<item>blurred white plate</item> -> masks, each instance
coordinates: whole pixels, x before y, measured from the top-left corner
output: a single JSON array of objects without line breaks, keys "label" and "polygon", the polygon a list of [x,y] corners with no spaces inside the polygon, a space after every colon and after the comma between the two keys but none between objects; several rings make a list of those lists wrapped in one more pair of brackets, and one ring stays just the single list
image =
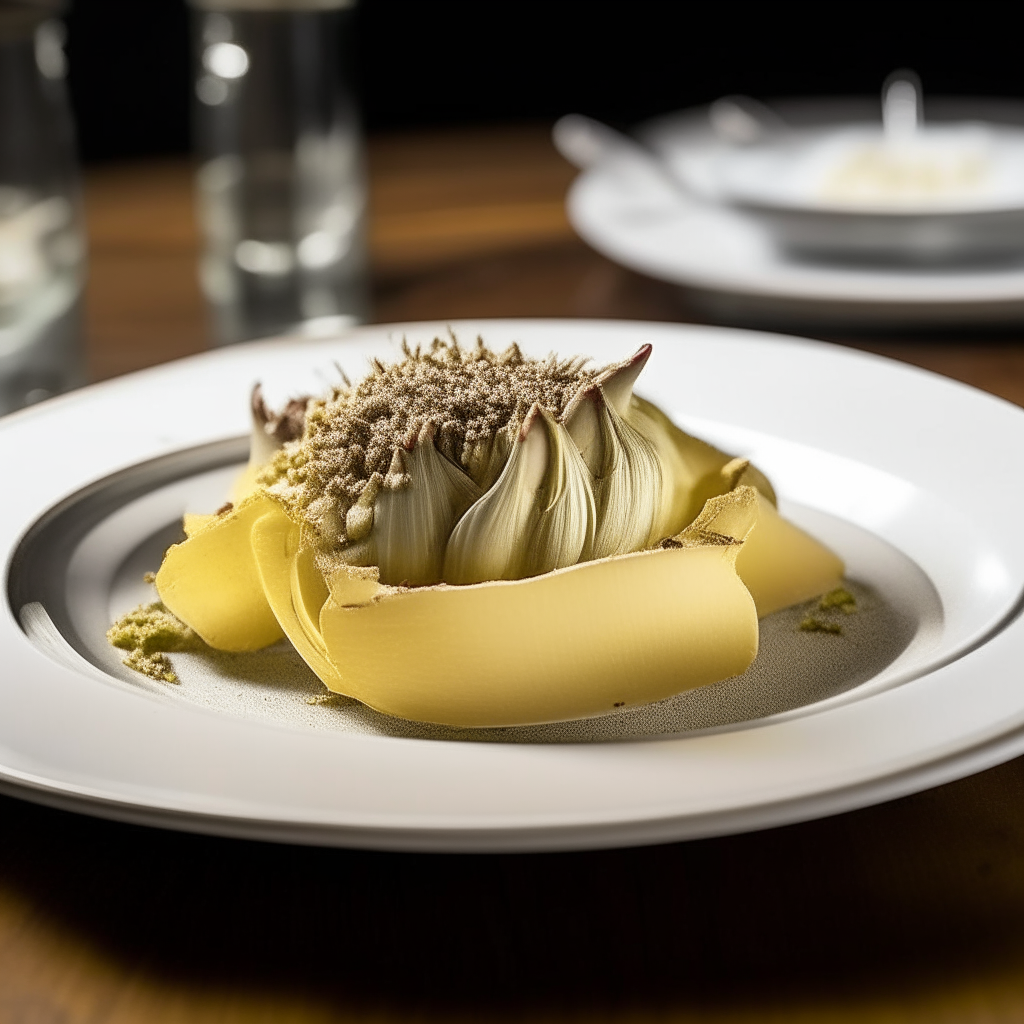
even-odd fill
[{"label": "blurred white plate", "polygon": [[[972,121],[954,124],[924,125],[905,138],[889,139],[878,122],[777,132],[762,142],[732,146],[714,155],[692,185],[707,188],[709,196],[734,204],[811,212],[837,212],[905,216],[1020,212],[1024,207],[1024,130]],[[683,152],[679,154],[684,172],[688,165]]]},{"label": "blurred white plate", "polygon": [[[604,255],[637,271],[683,286],[696,306],[711,316],[754,324],[803,324],[836,327],[939,326],[1024,322],[1024,263],[976,264],[970,267],[881,267],[795,260],[782,252],[763,225],[739,210],[683,197],[661,177],[636,161],[618,160],[595,166],[576,179],[566,200],[570,219],[580,236]],[[709,176],[730,146],[712,133],[705,109],[665,117],[641,129],[640,135],[686,178],[697,182]],[[777,105],[781,114],[800,130],[862,122],[877,114],[877,103],[849,101],[808,102]],[[935,102],[928,105],[928,123],[977,118],[1010,124],[1024,119],[1020,104]]]},{"label": "blurred white plate", "polygon": [[169,827],[288,841],[415,850],[534,850],[640,844],[772,826],[885,800],[979,770],[1024,751],[1023,624],[1017,616],[1024,579],[1024,538],[1015,527],[1024,479],[1009,471],[1024,448],[1024,411],[970,388],[876,357],[797,339],[710,328],[603,321],[480,321],[453,325],[465,340],[482,334],[493,347],[517,341],[530,353],[586,353],[607,362],[651,340],[656,348],[643,391],[676,419],[722,446],[754,457],[776,482],[785,510],[841,550],[851,570],[920,623],[916,637],[895,662],[854,690],[777,716],[701,732],[604,743],[482,743],[334,732],[181,702],[166,689],[104,667],[85,634],[102,633],[119,564],[102,553],[129,549],[148,531],[173,524],[188,500],[214,501],[226,478],[222,468],[244,457],[248,388],[261,378],[274,400],[336,379],[335,360],[353,376],[374,356],[394,357],[402,337],[424,342],[447,328],[437,323],[366,327],[333,341],[274,341],[225,349],[80,391],[0,421],[0,470],[8,484],[0,514],[7,597],[0,615],[0,785],[10,793],[80,811]]},{"label": "blurred white plate", "polygon": [[719,199],[762,224],[784,252],[798,259],[852,260],[876,266],[970,267],[981,262],[1024,261],[1024,131],[966,121],[952,126],[924,126],[907,139],[886,140],[878,124],[788,132],[761,144],[732,147],[705,169],[707,179],[717,183]]}]

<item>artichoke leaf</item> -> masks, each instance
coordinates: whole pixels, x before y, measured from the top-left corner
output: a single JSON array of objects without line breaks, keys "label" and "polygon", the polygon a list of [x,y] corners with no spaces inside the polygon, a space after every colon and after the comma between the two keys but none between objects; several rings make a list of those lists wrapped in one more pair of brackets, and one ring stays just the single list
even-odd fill
[{"label": "artichoke leaf", "polygon": [[250,398],[250,408],[251,422],[249,456],[246,466],[234,481],[230,493],[231,499],[236,505],[257,490],[257,479],[260,472],[282,446],[280,442],[268,429],[272,421],[272,413],[267,409],[263,397],[261,385],[257,383],[253,388]]},{"label": "artichoke leaf", "polygon": [[471,475],[483,491],[487,491],[499,477],[507,462],[518,434],[520,426],[517,421],[513,420],[497,432],[487,451],[487,460],[483,463],[482,456],[482,449],[478,458],[478,472]]},{"label": "artichoke leaf", "polygon": [[649,360],[653,350],[652,345],[648,343],[642,346],[633,356],[619,364],[609,367],[597,378],[596,383],[606,400],[620,416],[627,416],[633,396],[633,388],[637,379]]},{"label": "artichoke leaf", "polygon": [[303,434],[306,410],[311,396],[292,398],[279,410],[275,412],[267,407],[263,395],[261,383],[256,383],[250,395],[251,424],[249,458],[245,468],[236,479],[231,490],[231,499],[237,505],[257,490],[260,474],[289,440],[296,440]]},{"label": "artichoke leaf", "polygon": [[734,569],[742,538],[751,529],[759,508],[750,488],[741,488],[707,511],[697,531],[680,533],[671,547],[586,562],[528,579],[405,590],[382,588],[364,591],[365,603],[342,605],[337,599],[353,596],[334,582],[320,615],[320,630],[332,661],[345,675],[344,692],[384,712],[406,718],[456,726],[479,727],[537,723],[600,714],[619,706],[652,702],[743,672],[756,655],[758,630],[755,605]]},{"label": "artichoke leaf", "polygon": [[575,397],[564,417],[565,426],[592,474],[596,511],[596,522],[592,558],[599,558],[640,550],[646,546],[654,527],[654,519],[661,505],[662,471],[653,445],[623,419],[606,398],[599,386],[591,386]]},{"label": "artichoke leaf", "polygon": [[211,647],[231,651],[257,650],[282,639],[283,633],[265,595],[252,550],[252,532],[257,519],[277,507],[272,498],[257,494],[198,530],[182,543],[172,546],[167,552],[154,581],[160,598],[171,612],[188,625]]},{"label": "artichoke leaf", "polygon": [[459,519],[447,543],[443,576],[447,583],[463,585],[493,580],[508,580],[537,575],[573,564],[590,555],[596,512],[586,464],[564,426],[538,404],[533,406],[525,419],[497,482]]},{"label": "artichoke leaf", "polygon": [[381,580],[389,584],[427,585],[441,581],[446,542],[456,522],[470,506],[481,497],[482,491],[469,476],[438,451],[434,443],[435,427],[430,423],[424,425],[410,451],[397,450],[394,457],[401,465],[389,473],[375,500],[367,563],[378,566]]},{"label": "artichoke leaf", "polygon": [[794,524],[782,517],[772,502],[757,488],[758,512],[755,524],[737,558],[736,569],[752,596],[760,618],[789,606],[818,596],[839,586],[844,574],[844,565],[841,559],[828,548]]},{"label": "artichoke leaf", "polygon": [[[770,501],[775,502],[775,495],[766,477],[755,467],[748,465],[741,479],[723,478],[723,468],[734,461],[733,457],[681,430],[656,406],[633,394],[633,386],[652,354],[652,346],[648,344],[641,347],[631,358],[604,371],[595,382],[612,411],[612,415],[620,417],[654,449],[662,481],[660,504],[646,543],[652,545],[679,532],[698,515],[708,499],[741,484],[757,487]],[[587,425],[585,429],[575,431],[587,458],[586,446],[593,445],[594,426]],[[566,412],[567,419],[575,413],[576,398]],[[587,462],[594,469],[592,457]]]},{"label": "artichoke leaf", "polygon": [[[663,488],[660,512],[656,517],[650,543],[675,535],[696,517],[708,499],[722,493],[729,486],[722,474],[723,467],[733,461],[733,457],[681,430],[655,405],[634,395],[625,416],[626,421],[653,445],[662,467],[663,475]],[[764,475],[754,467],[748,466],[742,483],[757,487],[771,503],[775,502],[774,492]]]},{"label": "artichoke leaf", "polygon": [[252,532],[252,548],[265,595],[281,628],[298,653],[317,676],[334,692],[345,693],[343,678],[330,657],[319,629],[320,610],[330,594],[317,564],[312,549],[301,544],[300,529],[279,506],[257,519]]}]

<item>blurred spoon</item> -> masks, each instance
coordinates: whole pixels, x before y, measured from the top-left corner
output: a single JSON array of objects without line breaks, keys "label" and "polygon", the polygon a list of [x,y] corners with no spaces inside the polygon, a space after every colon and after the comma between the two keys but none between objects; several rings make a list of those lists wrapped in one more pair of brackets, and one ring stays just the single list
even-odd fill
[{"label": "blurred spoon", "polygon": [[724,141],[741,145],[749,145],[790,131],[790,126],[776,111],[752,97],[741,95],[729,95],[714,101],[708,109],[709,122],[715,134]]},{"label": "blurred spoon", "polygon": [[915,135],[923,120],[921,80],[913,71],[902,69],[890,74],[883,85],[882,94],[882,113],[883,131],[885,138],[892,141],[908,139]]},{"label": "blurred spoon", "polygon": [[654,173],[680,195],[691,198],[691,192],[661,155],[638,140],[590,117],[575,113],[562,116],[553,126],[552,137],[555,147],[564,158],[582,171],[608,159],[625,157],[642,165]]}]

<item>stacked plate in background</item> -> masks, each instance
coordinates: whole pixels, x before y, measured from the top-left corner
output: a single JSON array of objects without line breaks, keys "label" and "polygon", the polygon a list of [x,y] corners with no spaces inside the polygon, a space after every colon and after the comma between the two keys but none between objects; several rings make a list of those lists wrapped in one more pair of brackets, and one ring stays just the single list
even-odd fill
[{"label": "stacked plate in background", "polygon": [[683,286],[690,304],[710,318],[744,324],[885,329],[1008,325],[1024,321],[1024,103],[950,99],[929,101],[922,124],[899,124],[899,109],[888,106],[884,132],[877,99],[778,102],[765,116],[734,103],[684,111],[645,124],[636,133],[643,147],[606,147],[573,184],[567,202],[570,219],[580,235],[599,252],[632,269]]}]

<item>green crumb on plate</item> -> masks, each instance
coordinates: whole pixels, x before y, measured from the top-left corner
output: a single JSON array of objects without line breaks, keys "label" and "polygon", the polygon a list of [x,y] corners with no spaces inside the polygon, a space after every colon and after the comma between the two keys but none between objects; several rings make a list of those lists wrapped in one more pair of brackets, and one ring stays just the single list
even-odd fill
[{"label": "green crumb on plate", "polygon": [[193,630],[178,619],[160,602],[137,608],[119,619],[107,632],[107,640],[115,647],[129,653],[122,660],[126,666],[157,681],[177,683],[178,679],[165,653],[199,649],[203,643]]},{"label": "green crumb on plate", "polygon": [[857,605],[855,596],[844,588],[839,587],[821,597],[819,606],[821,610],[829,610],[837,608],[846,614],[851,614],[857,611]]},{"label": "green crumb on plate", "polygon": [[307,699],[306,704],[314,706],[345,706],[351,703],[351,699],[347,698],[340,694],[334,693],[316,694]]},{"label": "green crumb on plate", "polygon": [[812,615],[808,615],[799,623],[799,629],[808,632],[822,632],[837,635],[843,634],[842,626],[839,623],[827,621]]}]

